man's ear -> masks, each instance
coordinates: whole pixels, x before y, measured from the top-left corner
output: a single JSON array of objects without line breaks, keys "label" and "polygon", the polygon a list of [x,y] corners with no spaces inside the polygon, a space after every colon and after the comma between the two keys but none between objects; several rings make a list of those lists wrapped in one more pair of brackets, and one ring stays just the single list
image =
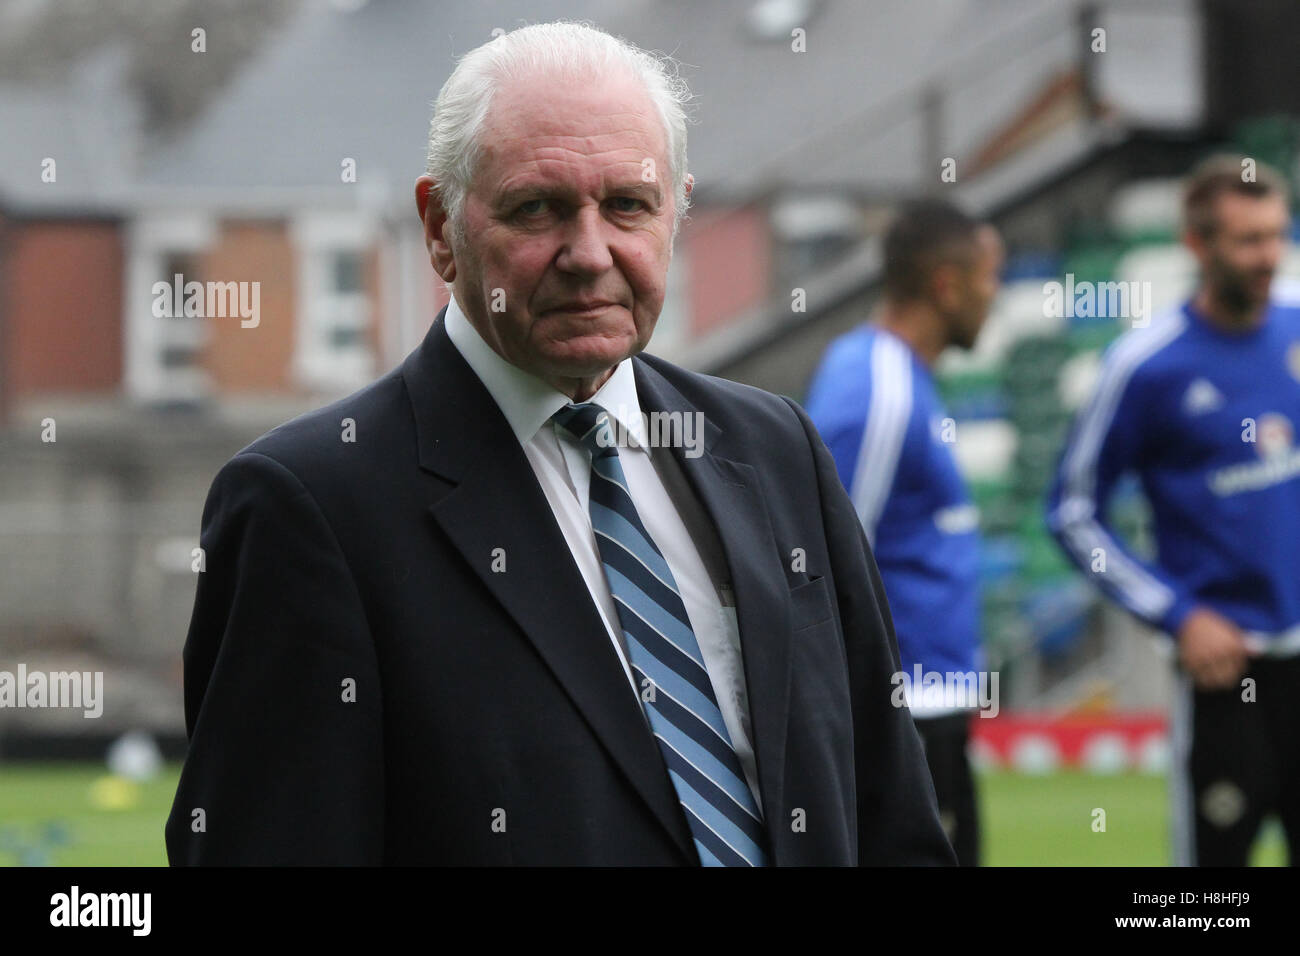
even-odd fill
[{"label": "man's ear", "polygon": [[962,269],[955,263],[941,263],[934,268],[929,281],[932,300],[942,312],[948,313],[958,310],[962,300]]},{"label": "man's ear", "polygon": [[424,226],[425,239],[432,266],[443,281],[449,283],[454,281],[456,269],[451,247],[445,237],[448,218],[434,179],[426,174],[416,180],[415,193],[417,209]]},{"label": "man's ear", "polygon": [[1199,264],[1203,265],[1210,257],[1208,241],[1204,235],[1191,228],[1185,228],[1183,232],[1183,242],[1185,246],[1192,254]]}]

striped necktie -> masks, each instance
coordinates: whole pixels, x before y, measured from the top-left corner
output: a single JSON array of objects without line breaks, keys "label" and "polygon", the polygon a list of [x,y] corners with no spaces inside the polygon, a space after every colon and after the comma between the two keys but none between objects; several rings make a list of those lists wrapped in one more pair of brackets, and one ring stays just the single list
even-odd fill
[{"label": "striped necktie", "polygon": [[681,595],[668,565],[638,516],[619,458],[607,412],[597,404],[587,403],[563,407],[552,418],[592,454],[589,512],[605,576],[617,610],[640,697],[688,823],[701,863],[707,866],[766,866],[766,839],[760,815],[727,730]]}]

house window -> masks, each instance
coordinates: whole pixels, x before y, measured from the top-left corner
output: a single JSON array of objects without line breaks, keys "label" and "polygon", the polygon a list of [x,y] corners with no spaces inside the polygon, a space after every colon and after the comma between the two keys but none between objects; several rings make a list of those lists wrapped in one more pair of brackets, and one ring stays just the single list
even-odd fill
[{"label": "house window", "polygon": [[826,267],[856,247],[866,237],[862,213],[854,202],[836,195],[785,196],[773,204],[770,212],[772,231],[778,245],[778,287],[800,284],[799,277]]},{"label": "house window", "polygon": [[373,374],[373,358],[368,332],[370,305],[364,283],[364,255],[360,250],[345,248],[317,248],[306,253],[309,258],[305,271],[308,278],[304,291],[302,331],[305,339],[299,353],[300,380],[311,387],[329,391],[356,388],[366,383]]},{"label": "house window", "polygon": [[376,363],[369,326],[372,318],[367,256],[371,247],[371,232],[354,218],[321,216],[306,217],[295,224],[295,241],[298,248],[300,285],[297,347],[295,351],[295,369],[298,381],[311,388],[327,392],[346,391],[361,387],[373,378]]},{"label": "house window", "polygon": [[[158,320],[161,326],[157,339],[158,361],[163,371],[168,374],[187,369],[197,369],[205,333],[203,317],[186,316],[183,297],[180,302],[173,302],[170,314]],[[163,253],[163,269],[159,280],[173,286],[177,275],[181,276],[181,288],[191,281],[202,282],[197,265],[197,257],[188,252]]]},{"label": "house window", "polygon": [[361,253],[349,250],[329,252],[331,279],[325,306],[329,313],[326,333],[329,348],[333,350],[366,349],[367,302],[363,282],[363,263]]},{"label": "house window", "polygon": [[[202,316],[185,315],[184,286],[190,282],[203,282],[201,264],[204,251],[214,243],[215,225],[205,217],[163,213],[155,216],[143,215],[128,226],[126,349],[126,388],[131,397],[144,402],[165,404],[201,402],[211,392],[212,383],[202,364],[202,352],[208,337],[208,324]],[[166,301],[159,303],[159,284],[167,286]],[[178,299],[175,293],[178,282],[181,293]]]}]

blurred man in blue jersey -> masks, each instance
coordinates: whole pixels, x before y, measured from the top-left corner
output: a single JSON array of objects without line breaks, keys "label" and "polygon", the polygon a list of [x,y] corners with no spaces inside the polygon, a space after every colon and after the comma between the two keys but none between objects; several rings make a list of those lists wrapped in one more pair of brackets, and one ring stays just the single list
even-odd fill
[{"label": "blurred man in blue jersey", "polygon": [[[1130,329],[1108,350],[1095,393],[1074,424],[1048,505],[1048,523],[1067,553],[1106,594],[1176,642],[1179,688],[1172,721],[1174,761],[1171,769],[1175,862],[1182,865],[1244,865],[1263,817],[1277,812],[1286,830],[1292,864],[1300,863],[1300,484],[1300,455],[1294,432],[1300,417],[1300,299],[1274,287],[1273,277],[1286,251],[1290,223],[1286,185],[1274,172],[1241,157],[1217,157],[1195,170],[1184,191],[1184,241],[1199,263],[1200,281],[1191,299],[1147,327]],[[1106,520],[1106,504],[1119,477],[1136,474],[1151,506],[1157,550],[1154,562],[1143,562],[1116,538]]]},{"label": "blurred man in blue jersey", "polygon": [[952,454],[955,430],[942,405],[930,369],[946,347],[972,348],[998,289],[1003,250],[997,231],[944,202],[920,201],[903,206],[884,239],[884,294],[873,320],[833,341],[811,383],[806,409],[831,451],[873,549],[895,624],[905,681],[900,682],[926,750],[943,824],[962,866],[979,865],[979,829],[973,780],[966,749],[974,698],[945,695],[936,700],[916,686],[915,674],[975,675],[983,666],[979,643],[978,516]]}]

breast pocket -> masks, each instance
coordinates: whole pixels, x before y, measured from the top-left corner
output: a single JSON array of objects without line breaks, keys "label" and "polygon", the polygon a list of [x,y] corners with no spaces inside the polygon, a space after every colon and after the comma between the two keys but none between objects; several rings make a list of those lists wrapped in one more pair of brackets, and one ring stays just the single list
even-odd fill
[{"label": "breast pocket", "polygon": [[818,577],[790,589],[791,611],[791,630],[795,632],[833,620],[833,611],[825,577]]},{"label": "breast pocket", "polygon": [[847,657],[840,630],[837,626],[829,588],[823,576],[790,589],[791,609],[791,639],[796,666],[804,669],[795,675],[796,683],[802,678],[836,699],[847,698],[848,692]]},{"label": "breast pocket", "polygon": [[820,752],[820,758],[828,767],[851,758],[852,726],[851,696],[846,653],[827,581],[823,576],[790,589],[791,613],[790,618],[792,711],[808,735],[808,745]]}]

